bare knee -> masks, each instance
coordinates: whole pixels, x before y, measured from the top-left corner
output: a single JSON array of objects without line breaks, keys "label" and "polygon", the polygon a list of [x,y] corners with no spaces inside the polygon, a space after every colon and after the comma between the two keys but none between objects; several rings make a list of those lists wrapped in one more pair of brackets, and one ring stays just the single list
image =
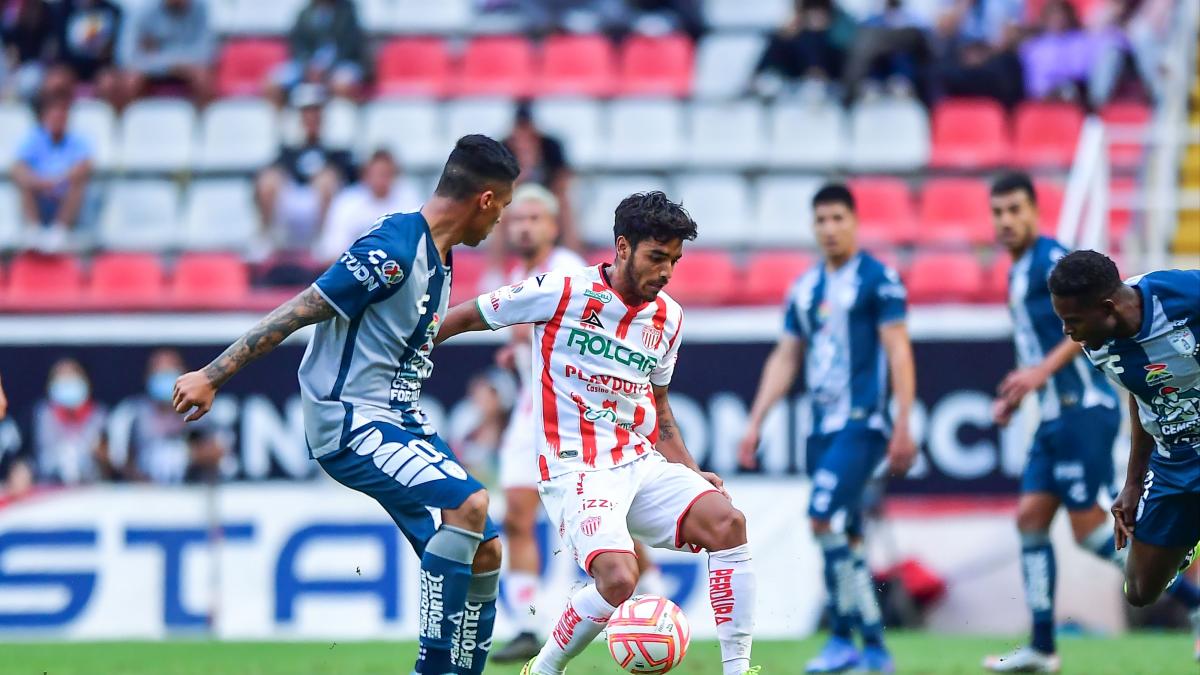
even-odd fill
[{"label": "bare knee", "polygon": [[502,561],[502,547],[499,538],[494,538],[482,543],[477,550],[473,563],[472,569],[473,573],[484,573],[494,571],[500,569]]},{"label": "bare knee", "polygon": [[1148,606],[1156,602],[1161,594],[1163,589],[1151,590],[1143,583],[1139,583],[1137,579],[1131,576],[1127,576],[1125,587],[1125,596],[1128,603],[1133,606],[1139,608]]},{"label": "bare knee", "polygon": [[731,506],[726,513],[722,514],[712,526],[711,540],[706,548],[711,551],[724,550],[737,547],[747,543],[746,524],[746,518],[741,511]]},{"label": "bare knee", "polygon": [[1017,528],[1020,533],[1037,533],[1046,532],[1049,530],[1053,517],[1052,513],[1049,519],[1040,509],[1023,507],[1018,509],[1017,520]]},{"label": "bare knee", "polygon": [[486,490],[480,489],[466,498],[458,508],[443,511],[443,523],[481,533],[486,522],[489,501]]},{"label": "bare knee", "polygon": [[822,535],[831,533],[832,529],[831,520],[814,519],[810,519],[811,528],[814,535]]},{"label": "bare knee", "polygon": [[613,553],[600,556],[608,559],[603,561],[599,558],[595,561],[590,570],[594,577],[598,591],[607,603],[613,606],[618,606],[634,594],[638,580],[638,570],[635,558],[631,554]]}]

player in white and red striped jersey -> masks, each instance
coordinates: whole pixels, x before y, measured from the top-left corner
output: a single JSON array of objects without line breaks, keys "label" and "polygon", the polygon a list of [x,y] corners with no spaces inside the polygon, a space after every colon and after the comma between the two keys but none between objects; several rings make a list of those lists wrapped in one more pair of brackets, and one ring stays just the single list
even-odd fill
[{"label": "player in white and red striped jersey", "polygon": [[539,275],[451,309],[438,336],[439,342],[462,332],[534,323],[532,380],[534,415],[539,422],[538,487],[544,506],[583,569],[596,581],[573,595],[551,638],[523,671],[523,675],[556,675],[599,634],[616,607],[632,595],[639,577],[633,537],[653,547],[709,553],[710,590],[725,675],[740,675],[749,671],[755,585],[743,514],[734,508],[717,475],[700,471],[680,438],[668,398],[668,387],[677,361],[683,318],[681,306],[663,292],[682,253],[684,241],[696,238],[696,225],[683,208],[658,191],[628,196],[616,209],[614,229],[616,252],[614,263]]}]

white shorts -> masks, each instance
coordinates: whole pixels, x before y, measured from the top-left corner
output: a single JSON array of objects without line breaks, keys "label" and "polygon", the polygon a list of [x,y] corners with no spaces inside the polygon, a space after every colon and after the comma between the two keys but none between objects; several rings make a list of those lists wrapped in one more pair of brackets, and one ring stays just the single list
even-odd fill
[{"label": "white shorts", "polygon": [[538,451],[536,446],[532,405],[529,392],[523,389],[517,399],[519,403],[513,410],[502,438],[499,453],[499,472],[500,484],[503,489],[518,488],[536,489],[540,477],[538,473]]},{"label": "white shorts", "polygon": [[633,552],[635,539],[653,547],[694,552],[699,550],[682,542],[680,529],[683,519],[697,500],[709,492],[720,492],[695,472],[680,464],[669,462],[657,452],[650,452],[633,461],[612,469],[566,474],[538,483],[542,501],[552,523],[558,524],[560,538],[574,550],[576,562],[588,573],[593,557],[604,552]]}]

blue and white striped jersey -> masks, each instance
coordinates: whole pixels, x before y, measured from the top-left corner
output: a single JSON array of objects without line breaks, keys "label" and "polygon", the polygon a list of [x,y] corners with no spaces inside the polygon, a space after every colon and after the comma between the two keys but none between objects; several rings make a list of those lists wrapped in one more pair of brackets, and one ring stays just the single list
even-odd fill
[{"label": "blue and white striped jersey", "polygon": [[[1009,306],[1014,326],[1014,338],[1018,364],[1022,367],[1037,366],[1064,338],[1062,323],[1054,311],[1047,282],[1054,266],[1068,252],[1062,245],[1050,237],[1039,236],[1031,247],[1014,263],[1009,275]],[[1058,418],[1063,408],[1100,406],[1115,409],[1117,401],[1111,386],[1090,367],[1085,356],[1081,354],[1054,374],[1039,392],[1042,423]]]},{"label": "blue and white striped jersey", "polygon": [[865,252],[860,252],[838,270],[832,270],[822,261],[800,277],[793,285],[785,309],[785,331],[803,340],[806,346],[805,367],[806,388],[812,400],[813,433],[826,434],[840,431],[852,422],[864,422],[871,428],[887,431],[891,428],[888,410],[888,366],[878,329],[888,323],[904,320],[906,313],[906,290],[896,272]]},{"label": "blue and white striped jersey", "polygon": [[452,276],[449,267],[443,265],[424,217],[419,213],[385,215],[313,284],[316,290],[332,305],[338,315],[317,325],[299,369],[306,437],[312,457],[321,457],[344,445],[352,416],[368,421],[384,421],[421,435],[434,433],[418,402],[423,382],[432,374],[431,353],[441,317],[446,313]]},{"label": "blue and white striped jersey", "polygon": [[1092,363],[1112,381],[1132,393],[1137,401],[1142,426],[1156,439],[1159,453],[1169,457],[1175,451],[1188,450],[1200,453],[1200,298],[1200,270],[1167,270],[1148,273],[1125,281],[1140,293],[1143,303],[1142,326],[1135,337],[1112,339],[1097,350],[1084,350]]}]

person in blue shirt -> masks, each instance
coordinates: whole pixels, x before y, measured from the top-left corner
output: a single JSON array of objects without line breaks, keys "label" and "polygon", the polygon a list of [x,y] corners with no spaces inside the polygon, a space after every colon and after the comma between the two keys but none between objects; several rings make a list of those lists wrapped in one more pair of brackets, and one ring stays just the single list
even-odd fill
[{"label": "person in blue shirt", "polygon": [[[832,637],[819,655],[807,664],[807,673],[839,672],[856,667],[870,671],[893,672],[893,660],[884,645],[881,616],[869,570],[861,553],[861,531],[858,525],[865,487],[884,459],[893,473],[904,474],[911,466],[916,453],[908,425],[915,393],[915,375],[910,341],[906,327],[906,291],[895,271],[860,249],[856,241],[857,221],[854,198],[844,185],[824,185],[813,197],[814,228],[824,259],[795,282],[785,305],[785,331],[766,362],[739,450],[739,463],[746,468],[755,468],[761,427],[768,412],[791,389],[803,363],[806,388],[812,403],[812,430],[807,442],[807,467],[813,486],[808,513],[816,540],[823,551]],[[856,624],[861,628],[864,645],[861,655],[854,645],[852,633]],[[897,416],[894,423],[889,412],[889,378]]]},{"label": "person in blue shirt", "polygon": [[1083,345],[1085,354],[1097,370],[1130,394],[1131,444],[1126,481],[1113,506],[1115,543],[1118,548],[1129,547],[1125,594],[1131,605],[1142,606],[1155,602],[1165,589],[1177,587],[1181,572],[1195,560],[1200,537],[1200,270],[1167,270],[1151,272],[1122,282],[1115,264],[1108,257],[1093,251],[1077,251],[1061,259],[1048,280],[1055,312],[1062,319],[1064,334]]},{"label": "person in blue shirt", "polygon": [[[480,134],[461,137],[448,159],[432,198],[418,212],[384,215],[310,287],[269,314],[203,369],[185,374],[176,381],[173,402],[177,411],[196,421],[210,409],[216,390],[247,364],[271,351],[301,326],[317,324],[299,369],[306,441],[312,457],[338,482],[373,497],[384,507],[421,558],[419,655],[414,672],[424,675],[475,674],[483,672],[494,624],[501,550],[494,524],[487,517],[488,496],[481,484],[467,473],[446,443],[437,434],[419,404],[422,384],[434,370],[430,355],[440,323],[446,314],[452,275],[452,247],[457,244],[478,245],[487,237],[510,200],[519,168],[513,155],[499,142]],[[438,528],[428,509],[441,509],[441,524]]]},{"label": "person in blue shirt", "polygon": [[22,214],[31,231],[27,233],[32,243],[46,249],[57,249],[65,245],[70,234],[78,225],[91,172],[91,148],[84,138],[67,130],[71,101],[66,96],[48,96],[37,103],[38,125],[32,129],[19,148],[13,170],[13,178],[20,194]]}]

